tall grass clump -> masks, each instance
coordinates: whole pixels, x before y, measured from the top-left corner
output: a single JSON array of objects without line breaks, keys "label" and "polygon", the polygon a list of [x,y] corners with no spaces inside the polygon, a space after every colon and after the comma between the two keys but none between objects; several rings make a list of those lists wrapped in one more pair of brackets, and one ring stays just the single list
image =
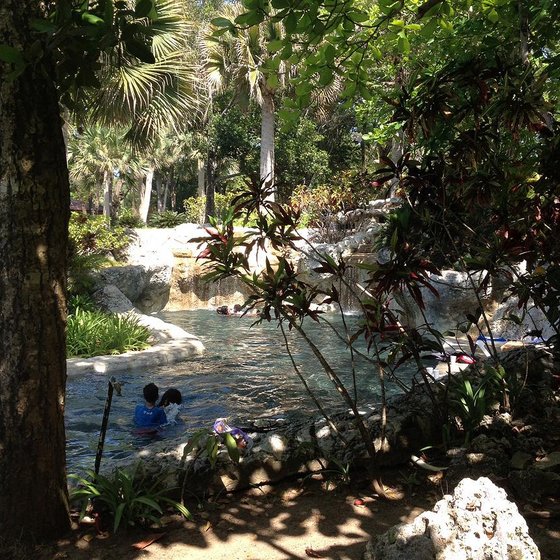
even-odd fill
[{"label": "tall grass clump", "polygon": [[84,358],[102,355],[117,354],[145,349],[149,346],[150,333],[147,328],[139,324],[138,319],[133,316],[110,314],[99,311],[94,311],[77,308],[74,313],[68,316],[67,327],[67,356]]}]

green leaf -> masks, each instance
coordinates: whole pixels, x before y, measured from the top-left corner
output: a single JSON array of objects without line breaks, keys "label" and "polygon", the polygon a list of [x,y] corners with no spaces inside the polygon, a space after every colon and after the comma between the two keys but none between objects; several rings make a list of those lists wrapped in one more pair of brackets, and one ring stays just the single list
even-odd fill
[{"label": "green leaf", "polygon": [[266,47],[269,52],[273,53],[277,52],[283,48],[284,46],[284,41],[280,39],[276,39],[278,40],[273,40],[268,42]]},{"label": "green leaf", "polygon": [[303,96],[311,92],[313,88],[313,85],[309,82],[301,82],[296,85],[295,90],[296,95],[301,96]]},{"label": "green leaf", "polygon": [[54,33],[58,29],[55,23],[49,20],[39,19],[34,19],[31,23],[31,27],[35,30],[41,32],[50,33]]},{"label": "green leaf", "polygon": [[276,9],[281,9],[290,7],[290,1],[288,0],[272,0],[271,5]]},{"label": "green leaf", "polygon": [[399,35],[397,44],[399,52],[403,53],[401,54],[406,54],[410,52],[410,44],[408,39],[406,35],[404,33]]},{"label": "green leaf", "polygon": [[371,47],[371,51],[373,56],[376,60],[381,60],[382,58],[382,53],[380,49],[376,46],[375,45]]},{"label": "green leaf", "polygon": [[357,23],[362,23],[367,21],[370,19],[368,14],[365,12],[355,10],[357,11],[352,11],[347,14],[348,18]]},{"label": "green leaf", "polygon": [[331,82],[333,78],[333,71],[329,68],[327,67],[323,67],[319,72],[319,83],[321,86],[325,86],[331,83]]},{"label": "green leaf", "polygon": [[264,13],[255,11],[251,11],[253,12],[248,12],[240,15],[235,19],[235,23],[241,26],[252,26],[257,25],[263,21],[264,21],[265,15]]},{"label": "green leaf", "polygon": [[325,61],[329,64],[333,63],[334,60],[336,55],[336,51],[333,45],[329,44],[325,47],[324,51]]},{"label": "green leaf", "polygon": [[266,79],[267,86],[272,89],[274,89],[278,87],[279,81],[278,76],[275,74],[269,74]]},{"label": "green leaf", "polygon": [[280,59],[284,61],[289,59],[292,57],[293,51],[292,45],[291,43],[287,43],[282,50],[280,54]]},{"label": "green leaf", "polygon": [[113,532],[116,533],[120,525],[124,510],[127,504],[126,503],[123,503],[119,504],[115,512],[115,514]]},{"label": "green leaf", "polygon": [[218,18],[214,18],[211,20],[211,24],[216,27],[222,27],[229,28],[233,27],[233,23],[228,19],[223,17],[216,17]]},{"label": "green leaf", "polygon": [[291,34],[296,31],[297,26],[298,22],[298,16],[295,12],[291,12],[283,21],[285,30],[287,34]]},{"label": "green leaf", "polygon": [[88,12],[84,12],[81,16],[82,21],[91,25],[102,25],[105,23],[103,19],[95,15]]},{"label": "green leaf", "polygon": [[150,63],[155,63],[155,58],[150,48],[141,42],[133,38],[129,38],[129,39],[125,41],[126,48],[128,52],[143,62]]},{"label": "green leaf", "polygon": [[141,503],[150,507],[154,510],[161,514],[163,513],[163,512],[159,504],[151,498],[150,498],[146,496],[140,496],[136,498],[135,498],[134,502],[136,502]]},{"label": "green leaf", "polygon": [[21,51],[13,47],[6,45],[0,44],[0,60],[9,63],[13,64],[18,65],[24,64],[24,60]]},{"label": "green leaf", "polygon": [[496,23],[499,21],[499,17],[498,12],[494,9],[493,9],[489,11],[487,15],[488,20],[492,22],[492,23]]},{"label": "green leaf", "polygon": [[135,17],[140,18],[144,18],[148,16],[154,7],[154,3],[153,0],[137,0],[134,13]]},{"label": "green leaf", "polygon": [[236,440],[230,433],[226,433],[224,437],[224,441],[230,457],[235,463],[239,462],[240,455]]}]

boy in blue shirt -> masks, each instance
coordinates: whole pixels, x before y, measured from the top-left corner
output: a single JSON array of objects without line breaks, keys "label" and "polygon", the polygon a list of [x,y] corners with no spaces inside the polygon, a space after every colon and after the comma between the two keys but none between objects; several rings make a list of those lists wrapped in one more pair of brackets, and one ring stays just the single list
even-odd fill
[{"label": "boy in blue shirt", "polygon": [[154,429],[167,422],[166,414],[163,408],[154,406],[158,398],[158,388],[153,382],[144,387],[143,392],[145,404],[138,404],[135,409],[134,420],[136,426],[140,428],[150,428]]}]

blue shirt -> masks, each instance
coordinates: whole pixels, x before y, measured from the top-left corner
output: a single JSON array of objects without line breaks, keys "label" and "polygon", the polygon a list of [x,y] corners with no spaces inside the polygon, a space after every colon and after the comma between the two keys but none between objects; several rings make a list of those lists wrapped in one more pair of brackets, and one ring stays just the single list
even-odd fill
[{"label": "blue shirt", "polygon": [[138,404],[135,409],[134,420],[136,427],[157,427],[167,422],[166,414],[163,408],[157,407],[148,408],[146,405]]}]

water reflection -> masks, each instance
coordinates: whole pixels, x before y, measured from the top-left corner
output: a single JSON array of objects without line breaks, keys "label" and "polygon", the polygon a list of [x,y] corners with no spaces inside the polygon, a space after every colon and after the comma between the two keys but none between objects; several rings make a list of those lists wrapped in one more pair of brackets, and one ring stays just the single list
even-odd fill
[{"label": "water reflection", "polygon": [[[229,417],[234,424],[243,426],[257,418],[279,418],[317,413],[315,406],[295,374],[280,331],[273,324],[251,325],[254,319],[246,317],[222,316],[210,310],[160,313],[163,319],[178,325],[202,339],[207,350],[205,355],[185,362],[116,375],[123,386],[121,397],[114,396],[105,448],[105,456],[121,458],[146,445],[146,440],[132,434],[132,418],[135,405],[142,400],[142,387],[153,381],[160,387],[160,393],[172,386],[180,390],[184,398],[182,416],[186,423],[168,429],[164,437],[177,437],[185,431],[211,425],[217,417]],[[86,376],[70,379],[68,384],[66,417],[68,446],[67,450],[69,469],[92,468],[107,390],[107,379],[103,376]],[[345,407],[340,396],[322,371],[311,351],[295,333],[289,335],[294,359],[312,389],[321,400],[335,406]],[[329,328],[311,323],[308,328],[314,341],[349,388],[351,377],[350,352]],[[359,404],[380,401],[376,368],[357,356],[356,361]],[[331,315],[330,320],[341,325],[340,318]]]}]

